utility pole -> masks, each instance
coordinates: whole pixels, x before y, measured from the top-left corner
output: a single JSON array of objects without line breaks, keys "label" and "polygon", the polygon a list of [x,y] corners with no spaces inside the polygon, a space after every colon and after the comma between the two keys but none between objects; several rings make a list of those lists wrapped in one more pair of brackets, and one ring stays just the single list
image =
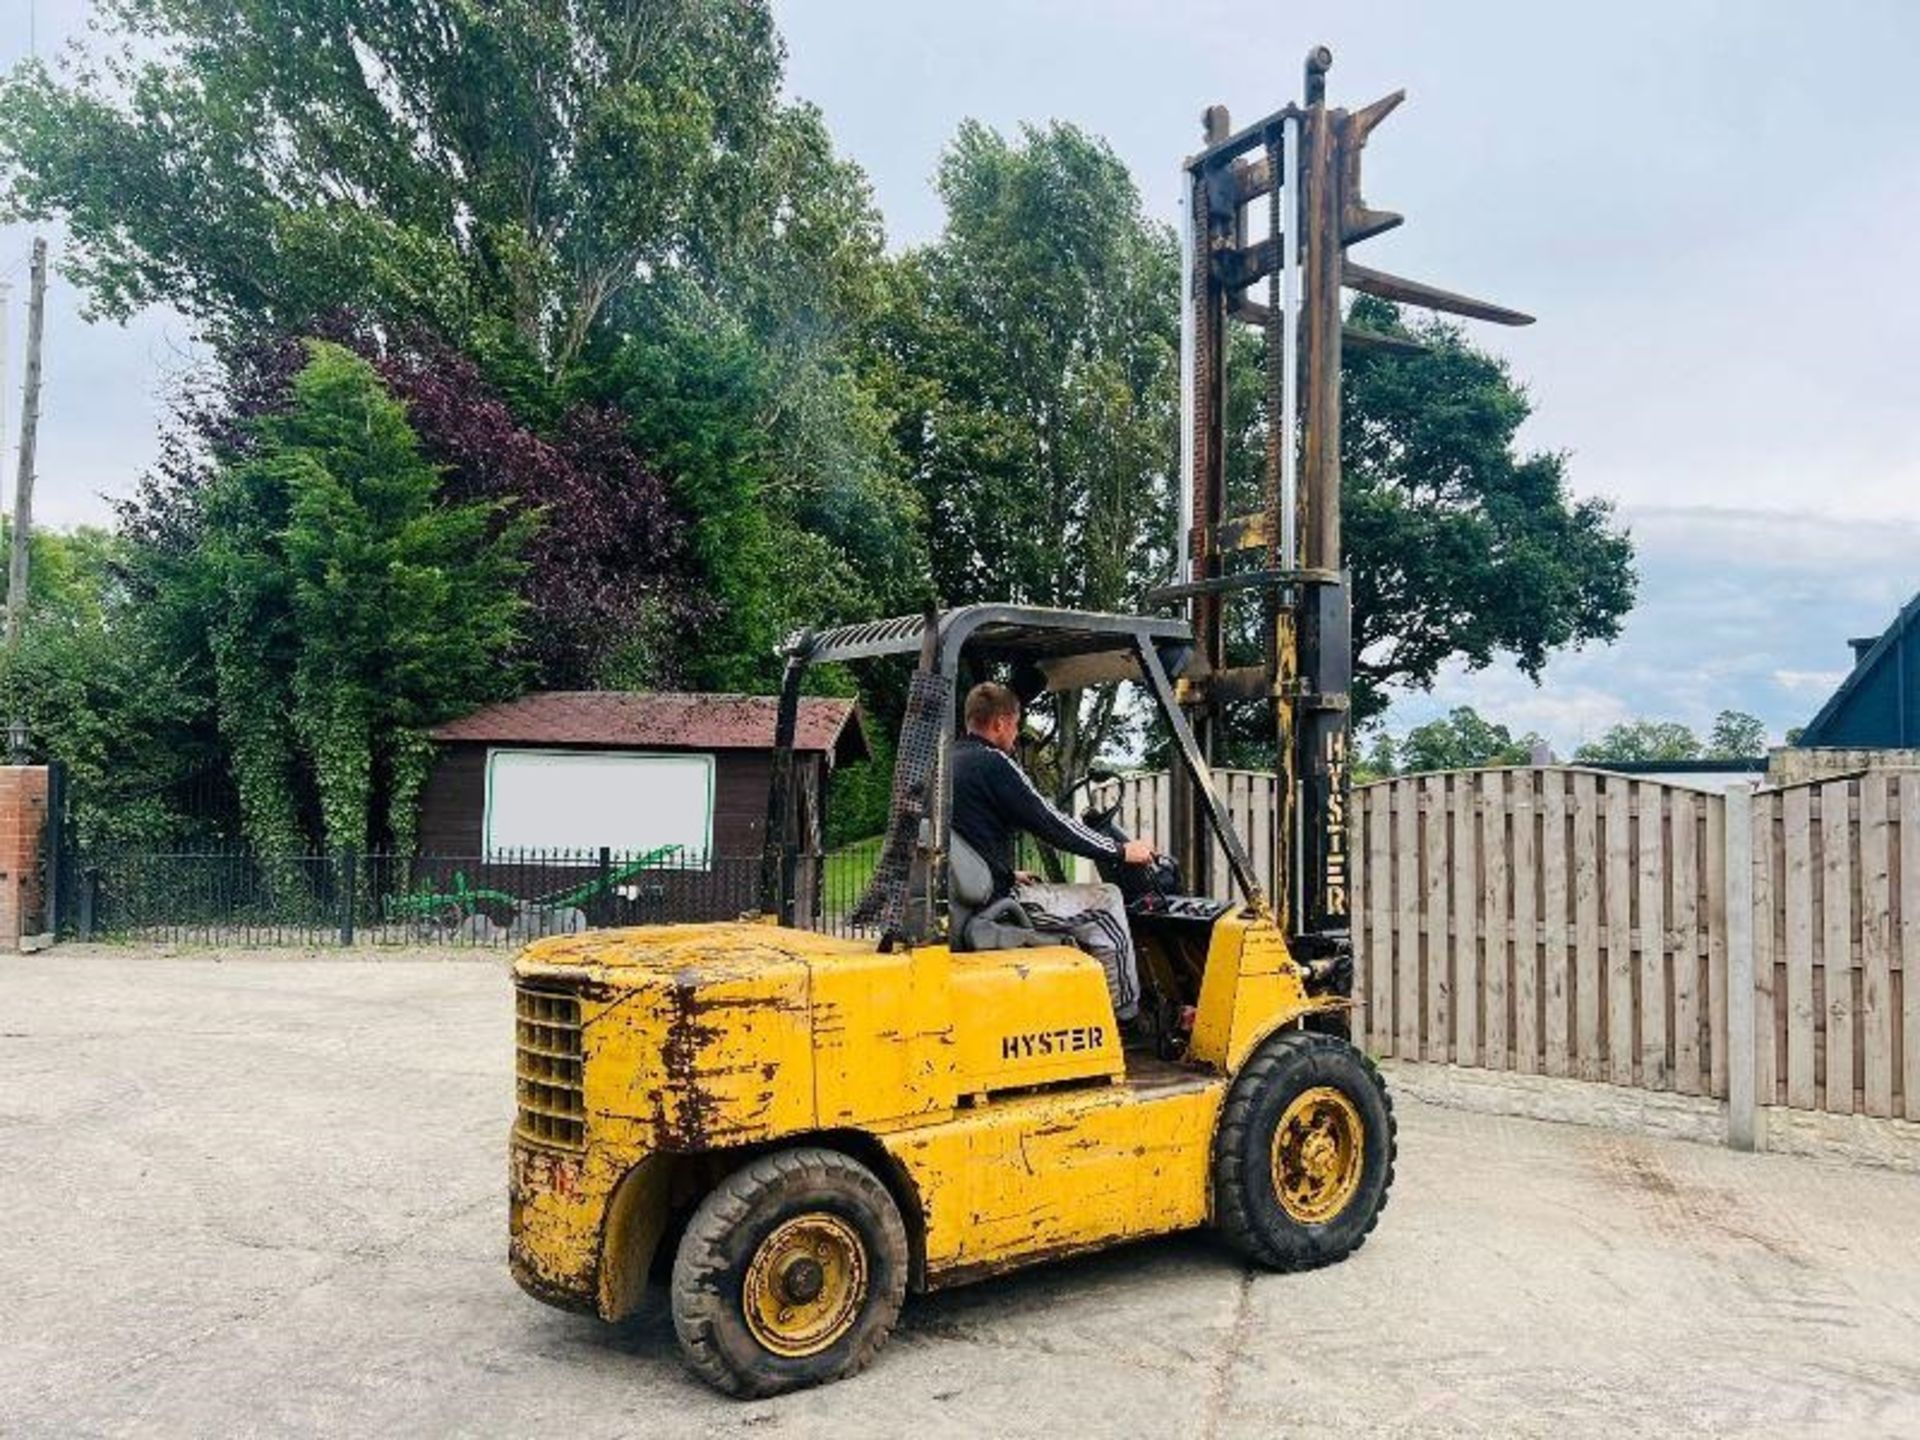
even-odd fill
[{"label": "utility pole", "polygon": [[11,283],[0,279],[0,475],[4,475],[7,427],[8,368],[10,352],[10,319]]},{"label": "utility pole", "polygon": [[[41,381],[46,275],[46,242],[38,237],[33,243],[31,262],[25,380],[10,558],[6,634],[6,645],[10,654],[19,647],[27,605],[32,496]],[[14,727],[14,750],[20,749],[19,726]]]},{"label": "utility pole", "polygon": [[[1343,349],[1393,353],[1421,348],[1403,337],[1373,333],[1343,322],[1342,289],[1508,326],[1531,323],[1525,314],[1356,264],[1346,249],[1402,223],[1401,215],[1367,206],[1360,189],[1362,152],[1372,132],[1405,97],[1398,91],[1354,112],[1328,106],[1325,81],[1333,56],[1322,46],[1306,57],[1303,99],[1237,131],[1223,105],[1203,115],[1203,149],[1183,165],[1183,469],[1177,581],[1148,598],[1186,608],[1198,649],[1177,690],[1206,759],[1227,733],[1229,710],[1264,706],[1276,747],[1276,804],[1271,823],[1275,910],[1297,959],[1338,961],[1350,948],[1350,870],[1346,844],[1352,662],[1349,582],[1341,538],[1340,382]],[[1260,494],[1229,495],[1227,399],[1231,325],[1255,327],[1264,342],[1264,453]],[[1210,894],[1211,835],[1192,777],[1174,769],[1170,817],[1174,850],[1192,893]]]}]

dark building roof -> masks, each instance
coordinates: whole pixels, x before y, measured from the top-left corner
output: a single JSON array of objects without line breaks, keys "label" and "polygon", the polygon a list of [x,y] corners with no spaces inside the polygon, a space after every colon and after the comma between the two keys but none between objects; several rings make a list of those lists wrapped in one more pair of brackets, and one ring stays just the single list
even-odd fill
[{"label": "dark building roof", "polygon": [[[775,697],[729,694],[611,691],[537,692],[488,707],[434,729],[431,737],[437,741],[614,748],[697,750],[772,750],[779,702]],[[867,757],[869,752],[858,707],[851,699],[802,698],[797,718],[796,750],[833,754],[840,764]]]},{"label": "dark building roof", "polygon": [[1869,644],[1857,639],[1848,641],[1856,653],[1856,665],[1802,733],[1797,743],[1803,747],[1879,749],[1920,747],[1920,628],[1920,596],[1915,596],[1883,634]]},{"label": "dark building roof", "polygon": [[1764,757],[1753,758],[1613,761],[1584,762],[1595,768],[1622,774],[1657,776],[1667,774],[1719,774],[1766,773],[1769,761]]}]

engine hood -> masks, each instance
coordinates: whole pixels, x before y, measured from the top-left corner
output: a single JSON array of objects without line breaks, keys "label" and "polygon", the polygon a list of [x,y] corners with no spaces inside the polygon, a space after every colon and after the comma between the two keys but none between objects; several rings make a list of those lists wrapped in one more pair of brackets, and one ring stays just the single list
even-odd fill
[{"label": "engine hood", "polygon": [[854,960],[875,954],[873,941],[843,938],[753,921],[660,925],[600,930],[546,938],[530,944],[515,961],[515,973],[523,977],[573,975],[617,982],[669,976],[681,982],[735,978],[772,967],[799,963],[811,968],[838,960]]}]

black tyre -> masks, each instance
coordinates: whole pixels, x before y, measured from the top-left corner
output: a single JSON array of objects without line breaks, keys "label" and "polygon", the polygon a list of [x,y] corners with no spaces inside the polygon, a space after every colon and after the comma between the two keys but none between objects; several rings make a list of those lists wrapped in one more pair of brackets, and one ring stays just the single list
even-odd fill
[{"label": "black tyre", "polygon": [[1324,1034],[1294,1031],[1271,1038],[1247,1061],[1228,1092],[1215,1140],[1213,1177],[1215,1223],[1232,1245],[1253,1262],[1275,1270],[1308,1269],[1336,1262],[1360,1247],[1376,1223],[1392,1181],[1397,1139],[1390,1098],[1375,1065],[1349,1042]]},{"label": "black tyre", "polygon": [[794,1148],[763,1156],[719,1183],[697,1207],[677,1248],[670,1286],[674,1324],[684,1355],[694,1372],[726,1393],[747,1398],[767,1396],[848,1376],[864,1367],[884,1343],[898,1316],[907,1283],[909,1252],[905,1227],[888,1189],[867,1168],[844,1154],[821,1148]]}]

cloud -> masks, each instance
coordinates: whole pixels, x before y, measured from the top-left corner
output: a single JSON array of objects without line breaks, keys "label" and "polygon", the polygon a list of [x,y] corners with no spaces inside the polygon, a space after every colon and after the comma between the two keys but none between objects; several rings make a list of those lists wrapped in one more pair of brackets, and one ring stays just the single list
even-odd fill
[{"label": "cloud", "polygon": [[1741,571],[1766,570],[1829,580],[1844,579],[1846,571],[1862,566],[1871,570],[1905,561],[1911,568],[1914,556],[1920,553],[1920,521],[1895,515],[1867,518],[1801,509],[1637,504],[1621,508],[1640,545],[1698,554],[1703,551],[1736,556]]},{"label": "cloud", "polygon": [[1756,714],[1775,738],[1809,720],[1851,667],[1848,637],[1880,633],[1920,585],[1920,525],[1894,520],[1869,521],[1800,512],[1691,506],[1636,506],[1622,511],[1633,532],[1641,578],[1639,600],[1616,643],[1554,657],[1536,688],[1509,663],[1474,673],[1451,666],[1428,693],[1395,697],[1386,724],[1397,734],[1463,703],[1517,731],[1538,730],[1563,753],[1626,718],[1677,720],[1704,734],[1722,709]]},{"label": "cloud", "polygon": [[1774,681],[1784,689],[1791,691],[1812,691],[1824,696],[1837,688],[1848,672],[1844,671],[1808,671],[1781,669],[1773,671]]},{"label": "cloud", "polygon": [[1464,705],[1520,734],[1538,732],[1562,749],[1595,737],[1613,725],[1632,718],[1635,711],[1619,693],[1585,684],[1549,684],[1537,687],[1511,667],[1495,667],[1474,673],[1452,666],[1439,677],[1431,691],[1395,703],[1388,718],[1388,728],[1398,734]]}]

